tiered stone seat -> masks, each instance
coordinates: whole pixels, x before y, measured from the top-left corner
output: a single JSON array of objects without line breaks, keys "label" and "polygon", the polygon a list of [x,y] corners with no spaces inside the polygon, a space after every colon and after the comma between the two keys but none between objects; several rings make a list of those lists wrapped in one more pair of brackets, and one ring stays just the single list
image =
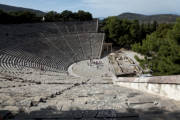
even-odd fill
[{"label": "tiered stone seat", "polygon": [[[53,60],[52,62],[52,59],[43,58],[39,58],[42,56],[38,57],[40,56],[35,56],[35,54],[33,55],[29,53],[22,50],[21,51],[13,50],[6,50],[4,51],[7,55],[8,54],[15,57],[19,58],[18,62],[16,64],[23,66],[35,68],[40,68],[43,66],[41,65],[46,66],[51,68],[55,68],[55,67],[56,63],[55,65]],[[61,66],[63,66],[62,64]]]},{"label": "tiered stone seat", "polygon": [[57,25],[56,29],[58,26],[59,31],[61,31],[61,33],[78,33],[76,32],[81,33],[88,33],[86,32],[91,33],[98,32],[98,22],[97,20],[93,20],[93,21],[77,22],[64,22],[54,23],[54,25]]},{"label": "tiered stone seat", "polygon": [[92,53],[92,57],[95,58],[100,58],[102,49],[103,44],[102,46],[104,39],[104,34],[93,34],[91,40]]},{"label": "tiered stone seat", "polygon": [[27,68],[39,69],[45,71],[52,71],[57,72],[62,71],[66,71],[70,65],[74,63],[82,60],[86,60],[92,58],[99,58],[100,56],[103,39],[104,34],[97,33],[98,27],[98,21],[94,21],[78,22],[63,22],[39,23],[32,24],[6,25],[0,25],[0,34],[1,38],[0,42],[1,68],[12,72],[17,71],[21,71]]},{"label": "tiered stone seat", "polygon": [[[21,71],[28,67],[31,68],[42,68],[43,66],[44,70],[49,70],[53,71],[55,70],[51,69],[50,70],[51,66],[45,66],[48,65],[42,62],[42,64],[38,64],[38,58],[37,60],[37,64],[33,64],[33,62],[28,62],[28,58],[22,58],[25,56],[21,56],[21,57],[16,54],[16,56],[7,54],[1,54],[2,57],[1,58],[2,63],[1,61],[2,66],[7,66],[6,68],[10,70],[8,71],[14,71],[15,68],[17,72],[18,71]],[[43,59],[40,60],[43,61]]]},{"label": "tiered stone seat", "polygon": [[78,61],[81,60],[85,59],[84,58],[84,56],[81,43],[80,42],[79,34],[67,34],[63,36],[65,37],[67,42],[68,42],[69,46],[71,46],[71,49],[74,53],[73,60],[77,61],[76,60]]},{"label": "tiered stone seat", "polygon": [[87,33],[83,33],[85,34],[79,34],[79,38],[81,43],[82,49],[83,47],[83,52],[85,56],[85,59],[90,59],[91,57],[91,45],[90,47],[91,34]]},{"label": "tiered stone seat", "polygon": [[76,22],[59,22],[41,23],[27,24],[23,24],[15,25],[17,24],[9,25],[0,25],[0,35],[6,37],[11,37],[15,36],[17,37],[21,37],[25,35],[29,37],[38,36],[40,36],[40,32],[41,33],[48,35],[50,34],[65,33],[84,33],[97,32],[98,28],[98,21],[96,20],[92,20],[94,21]]}]

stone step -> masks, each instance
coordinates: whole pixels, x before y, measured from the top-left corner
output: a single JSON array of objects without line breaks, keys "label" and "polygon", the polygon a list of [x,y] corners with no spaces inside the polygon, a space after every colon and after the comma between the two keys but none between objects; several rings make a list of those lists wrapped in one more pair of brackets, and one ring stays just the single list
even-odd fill
[{"label": "stone step", "polygon": [[34,120],[50,120],[57,119],[55,120],[64,119],[95,119],[111,119],[130,120],[140,120],[139,117],[139,115],[134,113],[116,113],[115,111],[107,110],[97,111],[99,110],[91,111],[73,111],[57,112],[45,110],[45,111],[38,112],[34,112],[27,115],[28,114],[21,114],[17,116],[16,117],[16,118],[12,120],[19,120],[23,119]]},{"label": "stone step", "polygon": [[13,114],[9,111],[5,110],[0,110],[0,120],[4,120],[9,118],[13,118]]}]

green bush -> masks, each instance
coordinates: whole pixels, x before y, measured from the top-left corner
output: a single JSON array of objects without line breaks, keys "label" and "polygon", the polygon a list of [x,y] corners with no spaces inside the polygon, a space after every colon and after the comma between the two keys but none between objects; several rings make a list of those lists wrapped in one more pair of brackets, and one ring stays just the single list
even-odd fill
[{"label": "green bush", "polygon": [[[180,37],[180,20],[177,20],[176,24],[172,27],[172,25],[163,24],[158,27],[157,30],[150,35],[147,36],[142,42],[142,44],[138,43],[132,45],[132,49],[135,51],[140,53],[144,55],[146,59],[142,61],[143,60],[140,61],[138,60],[142,66],[146,66],[153,71],[153,75],[167,75],[180,74],[180,43],[179,45]],[[152,59],[147,59],[147,58],[151,58]]]},{"label": "green bush", "polygon": [[140,43],[140,45],[142,41],[146,36],[146,35],[151,33],[156,30],[157,23],[156,22],[153,24],[140,24],[139,21],[135,20],[132,21],[128,20],[121,20],[116,17],[109,17],[102,22],[102,26],[104,26],[100,29],[106,33],[106,41],[109,42],[113,42],[114,44],[115,45],[119,47],[119,48],[123,47],[125,48],[130,49],[132,44],[136,43]]}]

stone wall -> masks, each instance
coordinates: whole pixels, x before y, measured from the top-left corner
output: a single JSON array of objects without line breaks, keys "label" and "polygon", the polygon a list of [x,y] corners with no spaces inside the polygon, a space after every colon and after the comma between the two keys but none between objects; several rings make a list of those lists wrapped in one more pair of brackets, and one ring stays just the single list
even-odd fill
[{"label": "stone wall", "polygon": [[178,76],[165,76],[147,77],[122,77],[114,79],[114,84],[125,87],[136,89],[141,91],[146,92],[153,94],[158,95],[165,97],[167,97],[176,100],[180,101],[180,75],[176,75]]}]

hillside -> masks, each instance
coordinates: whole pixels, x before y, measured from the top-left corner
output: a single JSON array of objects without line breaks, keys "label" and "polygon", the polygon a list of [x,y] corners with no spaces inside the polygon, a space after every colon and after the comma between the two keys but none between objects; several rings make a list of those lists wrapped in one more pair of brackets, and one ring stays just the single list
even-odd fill
[{"label": "hillside", "polygon": [[120,19],[137,20],[138,20],[143,23],[151,22],[156,21],[159,23],[174,23],[176,20],[176,18],[180,17],[180,16],[173,14],[163,14],[151,15],[147,15],[132,13],[122,13],[124,14],[120,14],[119,16],[116,16]]},{"label": "hillside", "polygon": [[4,11],[9,12],[14,11],[12,12],[17,11],[28,11],[36,13],[36,14],[41,16],[41,15],[45,14],[45,13],[39,10],[30,9],[28,8],[16,7],[2,4],[0,4],[0,9]]}]

